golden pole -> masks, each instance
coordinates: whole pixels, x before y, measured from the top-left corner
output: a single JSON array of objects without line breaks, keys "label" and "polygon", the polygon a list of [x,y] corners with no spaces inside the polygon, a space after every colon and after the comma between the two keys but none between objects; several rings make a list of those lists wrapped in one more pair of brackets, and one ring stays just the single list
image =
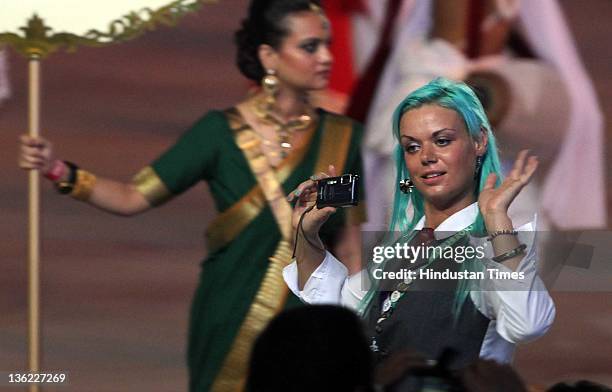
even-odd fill
[{"label": "golden pole", "polygon": [[[170,26],[176,24],[179,18],[190,12],[198,11],[203,3],[217,2],[214,0],[168,0],[169,4],[156,10],[145,8],[139,13],[132,13],[110,23],[110,29],[108,33],[92,30],[84,37],[65,32],[53,33],[51,28],[47,27],[42,19],[35,14],[27,21],[27,27],[20,28],[24,35],[12,32],[0,32],[0,43],[7,43],[29,59],[29,136],[38,137],[40,133],[40,70],[42,58],[61,48],[71,51],[75,51],[78,45],[103,46],[135,38],[148,30],[152,30],[159,24]],[[29,198],[28,273],[28,367],[30,373],[39,373],[41,364],[40,278],[40,173],[32,169],[29,173]],[[41,388],[38,384],[30,383],[28,392],[39,392]]]},{"label": "golden pole", "polygon": [[[30,170],[29,175],[29,242],[28,265],[29,282],[28,299],[29,307],[28,330],[28,340],[29,352],[28,360],[29,372],[37,374],[40,370],[40,245],[40,176],[38,170]],[[29,57],[29,136],[38,137],[40,133],[40,56],[32,53]],[[40,390],[38,384],[30,383],[28,392],[36,392]]]}]

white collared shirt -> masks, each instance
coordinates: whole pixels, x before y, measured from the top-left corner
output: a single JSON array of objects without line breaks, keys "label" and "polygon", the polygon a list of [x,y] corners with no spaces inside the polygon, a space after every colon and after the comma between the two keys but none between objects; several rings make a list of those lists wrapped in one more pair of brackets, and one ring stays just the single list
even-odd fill
[{"label": "white collared shirt", "polygon": [[[470,298],[476,307],[490,322],[480,350],[480,357],[503,363],[511,362],[516,344],[529,341],[542,336],[551,326],[555,316],[554,303],[537,273],[536,263],[537,257],[535,246],[535,220],[517,229],[519,242],[526,244],[525,254],[516,271],[524,274],[524,279],[488,280],[484,283],[483,291],[470,291]],[[367,273],[363,270],[349,277],[347,268],[328,251],[325,258],[306,283],[302,292],[298,288],[298,279],[297,266],[295,262],[284,268],[283,277],[291,291],[303,301],[310,304],[339,304],[356,310],[367,291],[363,289],[362,282]],[[449,217],[434,230],[434,236],[440,240],[466,228],[473,223],[478,214],[478,204],[474,203]],[[482,261],[487,269],[491,268],[506,272],[512,272],[508,267],[492,261],[493,251],[491,243],[483,238],[470,237],[472,245],[484,247],[485,257]],[[424,217],[415,225],[415,230],[423,229]]]}]

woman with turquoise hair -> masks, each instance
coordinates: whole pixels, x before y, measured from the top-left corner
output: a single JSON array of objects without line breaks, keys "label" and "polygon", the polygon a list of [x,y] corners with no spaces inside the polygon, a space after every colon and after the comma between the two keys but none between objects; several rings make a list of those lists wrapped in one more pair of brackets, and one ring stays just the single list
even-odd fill
[{"label": "woman with turquoise hair", "polygon": [[555,314],[554,304],[536,272],[536,254],[534,246],[535,221],[516,228],[508,214],[508,207],[533,175],[538,165],[537,159],[524,150],[518,154],[513,168],[506,178],[502,177],[495,138],[481,104],[475,94],[466,84],[438,78],[410,94],[399,105],[393,114],[393,133],[396,140],[397,182],[390,233],[395,239],[371,250],[370,263],[360,273],[349,276],[345,267],[321,245],[317,231],[336,209],[329,207],[311,208],[316,197],[316,184],[313,180],[302,183],[290,197],[297,199],[294,215],[294,226],[300,225],[295,262],[284,269],[284,278],[291,290],[307,303],[339,303],[356,309],[364,318],[376,358],[380,361],[391,354],[407,349],[417,351],[426,358],[437,359],[446,349],[453,353],[451,367],[462,367],[480,358],[492,359],[504,363],[510,362],[515,345],[542,336],[551,325]]}]

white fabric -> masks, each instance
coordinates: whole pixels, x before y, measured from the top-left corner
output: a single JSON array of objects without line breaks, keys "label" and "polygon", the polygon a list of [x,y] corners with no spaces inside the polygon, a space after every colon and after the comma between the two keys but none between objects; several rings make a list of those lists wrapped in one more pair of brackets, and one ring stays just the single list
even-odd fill
[{"label": "white fabric", "polygon": [[[545,217],[562,229],[600,228],[606,225],[606,200],[604,179],[603,136],[603,118],[592,84],[580,60],[557,0],[539,0],[535,1],[522,1],[518,19],[527,40],[539,58],[551,64],[559,72],[570,95],[571,109],[570,118],[561,148],[544,180],[540,204]],[[470,63],[439,41],[427,39],[432,23],[432,0],[420,0],[413,6],[404,21],[398,24],[403,28],[397,34],[394,49],[385,68],[370,110],[370,116],[365,125],[364,154],[365,160],[381,166],[365,167],[367,189],[373,189],[380,176],[393,177],[394,167],[390,153],[394,144],[391,131],[391,114],[402,97],[435,76],[443,76],[458,80],[466,73]],[[369,225],[376,227],[385,224],[390,210],[381,211],[382,206],[391,206],[391,201],[385,192],[370,192],[368,206]]]},{"label": "white fabric", "polygon": [[[367,65],[378,43],[380,33],[382,29],[388,2],[388,0],[362,0],[365,7],[365,12],[356,14],[352,19],[353,37],[353,48],[359,48],[352,53],[356,71],[360,74]],[[403,0],[398,13],[394,20],[403,21],[415,15],[415,6],[418,10],[418,0]],[[404,30],[401,23],[396,23],[393,35],[396,36]],[[415,23],[410,26],[417,26]]]},{"label": "white fabric", "polygon": [[423,38],[413,38],[406,41],[402,46],[409,55],[398,62],[397,75],[394,77],[398,80],[386,94],[382,91],[383,87],[379,86],[377,97],[384,95],[385,100],[378,99],[374,101],[365,124],[366,130],[364,137],[365,146],[379,154],[390,156],[398,142],[392,136],[392,115],[395,109],[406,96],[416,89],[424,85],[436,77],[441,76],[455,80],[460,80],[467,76],[466,71],[468,62],[462,53],[452,45],[442,39],[427,40]]},{"label": "white fabric", "polygon": [[604,176],[603,139],[603,118],[594,89],[576,50],[572,37],[558,3],[554,0],[522,1],[519,17],[527,39],[538,56],[556,67],[568,87],[572,108],[566,136],[556,161],[547,176],[542,195],[542,204],[553,222],[565,229],[599,228],[606,226],[606,197]]},{"label": "white fabric", "polygon": [[[531,222],[518,228],[520,242],[527,244],[526,254],[516,271],[525,273],[525,280],[486,280],[482,291],[470,291],[470,298],[478,310],[486,317],[491,320],[480,350],[480,357],[506,363],[512,360],[515,344],[532,340],[544,334],[551,326],[555,316],[555,307],[536,271],[535,222]],[[364,271],[349,277],[347,269],[328,251],[321,264],[306,283],[302,292],[298,287],[297,266],[295,262],[286,267],[283,271],[285,281],[292,292],[305,302],[312,304],[339,304],[356,310],[361,300],[367,292],[364,288]],[[469,226],[475,219],[478,213],[478,204],[474,203],[448,218],[435,229],[434,234],[437,239],[442,239]],[[493,257],[491,244],[484,239],[472,238],[472,246],[485,246],[485,258]],[[485,267],[507,272],[512,271],[501,264],[485,259]],[[419,230],[423,227],[424,219],[420,220],[415,229]]]}]

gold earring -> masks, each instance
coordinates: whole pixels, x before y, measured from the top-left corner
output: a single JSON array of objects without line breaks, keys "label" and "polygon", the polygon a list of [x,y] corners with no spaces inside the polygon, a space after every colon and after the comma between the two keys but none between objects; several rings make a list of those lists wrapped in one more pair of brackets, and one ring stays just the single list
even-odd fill
[{"label": "gold earring", "polygon": [[316,12],[317,13],[322,14],[323,12],[321,8],[321,7],[316,4],[311,2],[310,4],[309,2],[309,7],[312,12]]},{"label": "gold earring", "polygon": [[266,103],[271,106],[275,103],[276,95],[278,91],[280,82],[276,75],[276,71],[272,69],[266,69],[266,75],[262,78],[261,82],[261,86],[263,90],[266,95]]}]

